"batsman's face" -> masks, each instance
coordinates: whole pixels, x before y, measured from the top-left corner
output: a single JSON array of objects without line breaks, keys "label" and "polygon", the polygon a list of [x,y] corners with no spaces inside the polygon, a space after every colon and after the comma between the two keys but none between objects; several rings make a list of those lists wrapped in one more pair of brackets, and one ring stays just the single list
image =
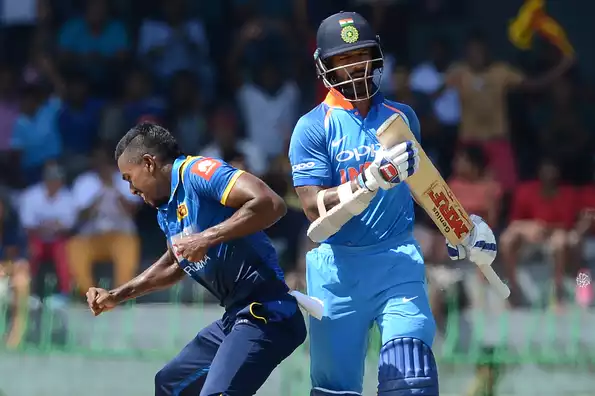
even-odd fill
[{"label": "batsman's face", "polygon": [[356,50],[337,55],[331,58],[331,68],[338,68],[335,73],[340,81],[345,81],[366,76],[366,69],[368,69],[367,74],[372,75],[372,67],[371,63],[372,55],[370,48],[364,48],[362,49]]},{"label": "batsman's face", "polygon": [[123,180],[128,182],[131,193],[140,197],[149,205],[153,207],[158,207],[168,202],[169,198],[170,182],[166,178],[160,177],[159,167],[155,157],[148,154],[143,155],[142,160],[138,163],[132,161],[129,155],[125,151],[118,160],[118,167],[122,175]]}]

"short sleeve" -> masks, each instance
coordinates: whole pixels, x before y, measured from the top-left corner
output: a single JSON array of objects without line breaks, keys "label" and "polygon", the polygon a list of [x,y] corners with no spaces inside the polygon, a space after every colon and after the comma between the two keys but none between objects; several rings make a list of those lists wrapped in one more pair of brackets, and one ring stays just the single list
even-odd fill
[{"label": "short sleeve", "polygon": [[164,214],[160,209],[157,213],[157,222],[160,228],[164,234],[168,237],[167,226],[166,216]]},{"label": "short sleeve", "polygon": [[410,106],[401,103],[401,109],[404,114],[407,118],[409,125],[410,129],[417,140],[417,141],[421,143],[421,129],[419,120],[416,113]]},{"label": "short sleeve", "polygon": [[75,180],[72,190],[72,196],[74,204],[77,210],[81,211],[89,208],[101,193],[101,184],[93,174],[83,174]]},{"label": "short sleeve", "polygon": [[225,205],[229,195],[238,178],[245,172],[235,168],[221,160],[208,157],[202,157],[190,163],[183,172],[183,183],[187,186],[191,186],[193,190],[197,195],[215,200]]},{"label": "short sleeve", "polygon": [[293,132],[290,142],[289,153],[289,157],[292,168],[292,172],[293,182],[295,187],[306,186],[310,185],[317,186],[331,186],[332,182],[331,167],[330,161],[327,149],[325,144],[324,133],[321,128],[310,124],[303,116],[298,122]]},{"label": "short sleeve", "polygon": [[21,198],[21,204],[19,207],[19,214],[21,221],[22,225],[26,228],[36,228],[39,224],[38,218],[35,209],[39,203],[36,199],[36,186],[31,187],[24,192]]}]

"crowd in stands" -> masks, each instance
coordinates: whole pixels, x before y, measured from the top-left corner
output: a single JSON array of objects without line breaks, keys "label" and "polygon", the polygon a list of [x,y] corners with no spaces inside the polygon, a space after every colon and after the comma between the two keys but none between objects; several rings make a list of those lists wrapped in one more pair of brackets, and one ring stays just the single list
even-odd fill
[{"label": "crowd in stands", "polygon": [[[187,154],[219,157],[262,178],[289,203],[288,215],[268,231],[278,250],[291,287],[304,288],[305,252],[313,246],[304,235],[308,224],[293,191],[287,153],[288,140],[298,118],[325,97],[325,88],[316,80],[312,61],[316,26],[325,16],[341,9],[359,10],[375,25],[383,39],[385,65],[380,85],[385,97],[412,105],[421,121],[423,146],[468,211],[483,216],[499,234],[500,252],[498,271],[507,279],[513,292],[512,306],[524,304],[516,273],[526,255],[536,249],[545,252],[544,271],[550,271],[556,305],[564,301],[563,280],[589,268],[583,248],[595,234],[595,173],[594,156],[595,120],[588,106],[593,104],[573,59],[560,56],[556,49],[546,45],[529,63],[518,66],[491,57],[489,41],[477,31],[464,42],[454,42],[443,35],[427,43],[425,61],[407,59],[407,16],[422,18],[435,14],[448,18],[457,13],[459,4],[409,7],[398,1],[240,0],[194,2],[181,0],[119,1],[97,0],[30,0],[30,10],[20,6],[22,0],[4,0],[16,16],[13,21],[5,15],[0,34],[0,181],[3,199],[0,208],[0,278],[10,279],[18,304],[24,304],[40,266],[51,264],[58,280],[52,305],[75,301],[95,282],[92,266],[107,262],[113,264],[113,284],[122,284],[161,252],[148,241],[158,239],[153,211],[143,207],[120,178],[113,160],[114,143],[131,127],[140,122],[160,123],[172,131]],[[434,281],[450,283],[444,240],[426,215],[418,213],[416,232]],[[21,325],[17,319],[6,342],[17,346]],[[590,288],[584,287],[577,298],[590,305]]]}]

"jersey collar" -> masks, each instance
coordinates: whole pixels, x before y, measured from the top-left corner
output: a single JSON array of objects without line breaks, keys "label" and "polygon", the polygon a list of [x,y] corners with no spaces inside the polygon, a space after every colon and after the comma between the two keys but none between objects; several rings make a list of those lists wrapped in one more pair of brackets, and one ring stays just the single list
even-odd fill
[{"label": "jersey collar", "polygon": [[163,204],[162,206],[157,209],[161,210],[166,209],[173,200],[175,196],[176,191],[180,183],[180,178],[182,166],[193,157],[187,156],[181,156],[174,160],[171,172],[171,190],[169,199],[167,204]]},{"label": "jersey collar", "polygon": [[[323,102],[330,107],[337,108],[341,108],[345,110],[354,110],[355,108],[352,102],[348,101],[337,89],[331,88]],[[372,103],[372,106],[380,104],[384,102],[384,97],[381,92],[377,92],[371,99]]]}]

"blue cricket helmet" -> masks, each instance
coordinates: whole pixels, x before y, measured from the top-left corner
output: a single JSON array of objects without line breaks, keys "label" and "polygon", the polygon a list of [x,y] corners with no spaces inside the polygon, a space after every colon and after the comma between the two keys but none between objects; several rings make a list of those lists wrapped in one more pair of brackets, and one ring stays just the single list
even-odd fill
[{"label": "blue cricket helmet", "polygon": [[[323,20],[317,31],[317,47],[314,56],[318,76],[322,79],[327,88],[337,90],[343,94],[347,100],[354,101],[367,100],[378,92],[379,81],[374,81],[375,77],[379,80],[382,74],[383,62],[383,56],[379,39],[366,19],[356,12],[339,12]],[[331,67],[329,58],[364,48],[371,48],[371,59],[357,62],[337,67]],[[360,68],[365,67],[364,76],[354,77],[350,74],[349,69]],[[348,77],[341,79],[337,73],[341,68]]]}]

